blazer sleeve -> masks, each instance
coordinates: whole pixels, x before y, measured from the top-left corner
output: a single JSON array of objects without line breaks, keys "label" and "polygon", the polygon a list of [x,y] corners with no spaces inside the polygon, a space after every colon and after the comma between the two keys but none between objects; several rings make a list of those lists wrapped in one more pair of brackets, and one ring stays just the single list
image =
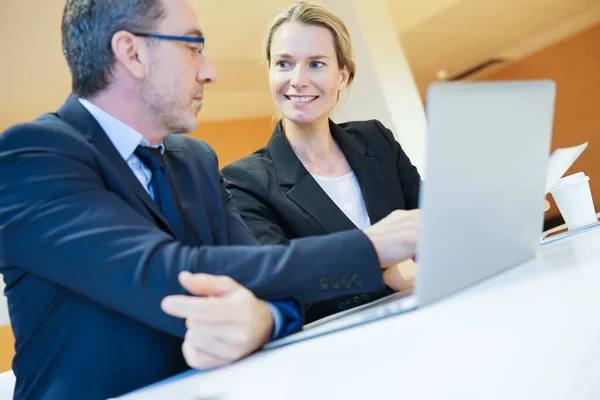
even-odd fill
[{"label": "blazer sleeve", "polygon": [[226,180],[227,189],[232,195],[234,203],[242,218],[257,239],[262,244],[285,244],[289,243],[288,235],[284,231],[282,227],[283,221],[279,220],[272,211],[268,201],[268,193],[259,179],[255,176],[251,170],[242,165],[236,163],[224,167],[222,171]]},{"label": "blazer sleeve", "polygon": [[[243,221],[234,205],[231,193],[227,190],[223,174],[218,169],[218,156],[210,146],[206,145],[206,147],[215,159],[215,165],[219,175],[219,184],[221,193],[221,197],[224,209],[229,241],[230,245],[259,245],[259,243],[248,227]],[[289,300],[271,301],[272,306],[276,308],[281,322],[279,327],[275,324],[275,331],[272,339],[277,339],[286,336],[299,330],[303,324],[303,318],[304,306],[294,299]]]},{"label": "blazer sleeve", "polygon": [[[229,165],[223,168],[223,173],[226,177],[227,187],[233,196],[235,204],[243,218],[260,242],[264,244],[285,244],[291,242],[282,228],[282,224],[271,211],[268,199],[268,192],[261,182],[249,168],[238,162]],[[340,311],[338,303],[352,298],[347,295],[340,295],[321,301],[305,302],[304,307],[308,323]],[[360,293],[369,295],[374,300],[394,292],[396,292],[384,284],[379,290]]]},{"label": "blazer sleeve", "polygon": [[[43,127],[39,122],[14,127],[0,136],[0,262],[0,268],[19,268],[30,274],[58,285],[102,306],[113,310],[154,328],[181,337],[186,333],[183,321],[161,312],[160,302],[166,295],[186,293],[176,279],[182,270],[229,276],[255,293],[257,297],[274,300],[294,298],[301,303],[338,295],[380,289],[383,284],[376,253],[369,239],[361,231],[344,232],[317,239],[300,239],[290,242],[289,246],[211,246],[189,247],[178,242],[108,189],[93,149],[86,141],[54,128]],[[321,285],[325,265],[341,280],[343,274],[352,274],[351,284],[344,286]]]},{"label": "blazer sleeve", "polygon": [[411,163],[409,158],[395,139],[392,132],[388,129],[379,121],[374,121],[378,129],[390,145],[394,154],[398,176],[401,183],[402,189],[404,194],[404,198],[407,209],[414,209],[419,207],[419,195],[421,180],[421,178],[416,167]]},{"label": "blazer sleeve", "polygon": [[215,163],[215,168],[218,173],[220,192],[222,203],[224,208],[228,241],[229,244],[238,245],[259,245],[259,242],[240,216],[239,210],[235,207],[231,192],[227,188],[226,182],[222,172],[218,170],[218,157],[214,149],[207,144],[202,143],[206,149],[213,156]]}]

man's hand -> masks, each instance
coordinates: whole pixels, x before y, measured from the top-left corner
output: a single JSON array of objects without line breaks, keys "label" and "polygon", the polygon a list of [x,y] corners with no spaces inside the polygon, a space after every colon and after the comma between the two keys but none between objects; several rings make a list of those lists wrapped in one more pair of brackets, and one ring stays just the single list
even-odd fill
[{"label": "man's hand", "polygon": [[253,293],[229,277],[204,274],[193,274],[183,271],[179,276],[180,283],[187,291],[196,296],[176,295],[165,297],[161,306],[166,313],[186,320],[187,331],[182,349],[186,362],[190,367],[202,369],[219,367],[243,358],[261,347],[270,339],[273,329],[273,317],[266,303],[256,298]]},{"label": "man's hand", "polygon": [[373,244],[383,269],[414,257],[416,252],[416,246],[420,225],[419,221],[420,215],[420,211],[416,209],[411,211],[401,210],[396,210],[375,224],[364,230],[364,232]]}]

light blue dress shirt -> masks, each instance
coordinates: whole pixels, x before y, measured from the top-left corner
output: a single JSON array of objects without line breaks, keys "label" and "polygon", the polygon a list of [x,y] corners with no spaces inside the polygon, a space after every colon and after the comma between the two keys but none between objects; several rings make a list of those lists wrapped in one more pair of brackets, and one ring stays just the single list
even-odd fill
[{"label": "light blue dress shirt", "polygon": [[[152,176],[151,170],[144,165],[141,161],[134,153],[138,145],[150,146],[148,142],[143,135],[131,127],[98,107],[86,99],[79,98],[80,103],[85,107],[96,120],[106,134],[121,156],[126,162],[134,174],[151,197],[154,198],[153,191],[150,183]],[[283,318],[279,310],[272,303],[266,302],[273,316],[274,321],[273,338],[275,338],[281,330],[283,322]],[[159,148],[160,152],[164,154],[164,146],[162,143],[151,147]]]}]

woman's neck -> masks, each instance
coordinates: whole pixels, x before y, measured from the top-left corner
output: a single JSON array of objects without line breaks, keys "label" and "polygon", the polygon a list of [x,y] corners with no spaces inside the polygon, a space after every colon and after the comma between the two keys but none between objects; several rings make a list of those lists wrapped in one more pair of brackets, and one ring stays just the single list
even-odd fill
[{"label": "woman's neck", "polygon": [[330,131],[328,118],[318,123],[306,124],[298,124],[285,120],[284,125],[285,134],[290,145],[297,156],[307,170],[314,174],[326,176],[342,176],[350,172],[351,169],[344,155],[332,136]]}]

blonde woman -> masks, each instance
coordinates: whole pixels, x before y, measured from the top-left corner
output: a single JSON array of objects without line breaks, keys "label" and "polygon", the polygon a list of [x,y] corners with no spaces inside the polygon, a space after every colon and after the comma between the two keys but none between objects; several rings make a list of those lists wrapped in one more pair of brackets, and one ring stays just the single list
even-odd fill
[{"label": "blonde woman", "polygon": [[[294,238],[319,235],[351,229],[365,229],[397,209],[411,210],[418,207],[420,176],[389,130],[376,120],[335,124],[328,118],[337,103],[340,93],[351,84],[356,71],[349,34],[344,22],[321,5],[302,2],[292,5],[274,18],[267,31],[264,53],[268,67],[270,90],[280,115],[280,119],[267,146],[223,169],[236,206],[247,225],[262,244],[285,243]],[[388,287],[378,292],[335,298],[306,306],[305,323],[366,303],[403,288],[407,285],[398,274],[388,274],[385,280]],[[418,219],[418,210],[412,212],[412,219]],[[331,284],[346,285],[350,282],[335,282]]]}]

